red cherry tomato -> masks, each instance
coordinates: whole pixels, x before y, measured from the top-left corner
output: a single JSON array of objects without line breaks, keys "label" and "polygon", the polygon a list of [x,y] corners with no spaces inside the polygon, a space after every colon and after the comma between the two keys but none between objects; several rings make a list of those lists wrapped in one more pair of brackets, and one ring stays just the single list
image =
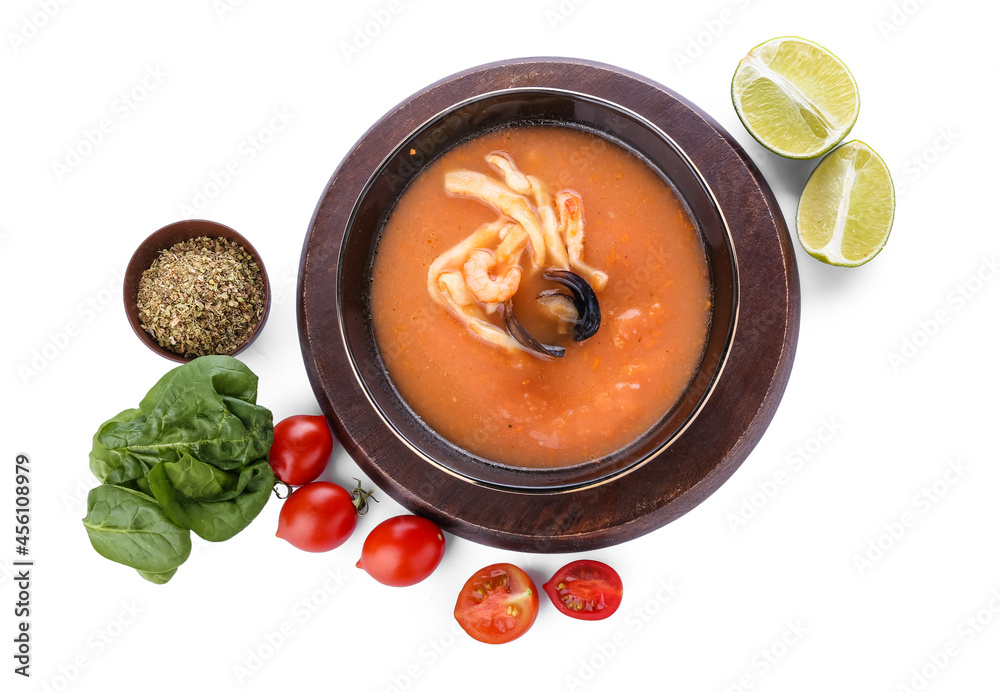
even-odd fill
[{"label": "red cherry tomato", "polygon": [[445,549],[444,533],[431,520],[411,515],[402,515],[385,520],[374,528],[365,540],[361,558],[356,565],[378,581],[389,586],[409,586],[422,581],[432,573],[442,560]]},{"label": "red cherry tomato", "polygon": [[280,511],[277,535],[300,549],[311,552],[324,552],[342,545],[353,533],[358,521],[355,496],[340,486],[330,482],[318,481],[303,486],[292,492],[284,502]]},{"label": "red cherry tomato", "polygon": [[304,485],[317,479],[326,467],[333,450],[334,440],[324,416],[296,415],[285,419],[274,426],[274,441],[269,453],[269,463],[276,477],[283,482],[292,486]]},{"label": "red cherry tomato", "polygon": [[608,617],[616,611],[621,604],[623,592],[623,585],[620,577],[614,569],[602,562],[591,560],[577,560],[562,567],[543,587],[552,602],[559,611],[571,617],[584,620],[600,620]]},{"label": "red cherry tomato", "polygon": [[485,567],[474,574],[464,585],[459,595],[455,608],[455,618],[465,631],[476,640],[489,644],[502,644],[520,637],[532,626],[537,616],[539,601],[538,591],[529,576],[519,568],[507,562]]}]

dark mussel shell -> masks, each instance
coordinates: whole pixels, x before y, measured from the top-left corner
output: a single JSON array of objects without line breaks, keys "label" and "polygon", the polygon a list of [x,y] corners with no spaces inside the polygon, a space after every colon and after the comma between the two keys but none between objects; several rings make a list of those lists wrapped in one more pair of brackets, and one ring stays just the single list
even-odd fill
[{"label": "dark mussel shell", "polygon": [[600,305],[595,292],[585,278],[569,270],[549,269],[542,274],[546,279],[559,283],[570,290],[569,296],[575,307],[578,315],[574,329],[574,340],[580,342],[592,337],[599,329],[601,320]]},{"label": "dark mussel shell", "polygon": [[504,304],[503,317],[507,331],[516,341],[526,348],[547,357],[556,358],[561,358],[565,356],[565,348],[561,346],[543,344],[532,336],[515,317],[512,302],[509,298]]},{"label": "dark mussel shell", "polygon": [[[542,292],[539,297],[547,297],[555,295],[565,296],[573,305],[576,311],[577,317],[574,321],[574,341],[581,342],[593,336],[599,330],[601,317],[599,302],[593,289],[583,277],[571,271],[558,269],[549,269],[542,274],[546,279],[563,285],[571,291],[568,295],[552,290]],[[565,347],[543,344],[529,333],[514,315],[512,300],[504,302],[503,315],[506,329],[523,347],[547,357],[562,358],[565,354]]]}]

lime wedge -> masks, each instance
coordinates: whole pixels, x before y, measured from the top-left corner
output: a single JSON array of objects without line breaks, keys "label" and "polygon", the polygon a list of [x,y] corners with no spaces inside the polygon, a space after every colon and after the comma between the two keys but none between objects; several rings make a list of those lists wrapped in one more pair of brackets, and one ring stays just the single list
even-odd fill
[{"label": "lime wedge", "polygon": [[803,247],[811,255],[828,264],[851,267],[866,263],[879,253],[887,241],[893,221],[895,203],[894,186],[888,169],[882,158],[863,142],[854,140],[837,148],[821,161],[808,179],[800,199],[796,219],[798,236]]},{"label": "lime wedge", "polygon": [[771,151],[785,157],[799,159],[815,158],[827,152],[842,141],[857,120],[860,103],[857,85],[849,70],[836,56],[817,44],[795,37],[779,37],[766,42],[751,50],[739,64],[732,82],[732,100],[738,115],[750,134]]}]

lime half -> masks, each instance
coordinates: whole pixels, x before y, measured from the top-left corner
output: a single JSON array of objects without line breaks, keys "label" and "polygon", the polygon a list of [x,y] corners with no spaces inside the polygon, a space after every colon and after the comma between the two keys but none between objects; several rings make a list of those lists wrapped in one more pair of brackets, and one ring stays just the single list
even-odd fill
[{"label": "lime half", "polygon": [[796,219],[798,236],[803,247],[809,254],[826,263],[838,266],[856,266],[869,261],[884,247],[892,227],[895,203],[894,186],[888,169],[882,158],[863,142],[855,140],[836,148],[821,161],[808,179],[800,199]]},{"label": "lime half", "polygon": [[815,158],[827,152],[844,139],[857,120],[860,103],[856,82],[848,69],[836,56],[817,44],[795,37],[779,37],[766,42],[751,50],[739,64],[732,82],[732,98],[735,109],[747,130],[765,147],[782,156],[798,159]]}]

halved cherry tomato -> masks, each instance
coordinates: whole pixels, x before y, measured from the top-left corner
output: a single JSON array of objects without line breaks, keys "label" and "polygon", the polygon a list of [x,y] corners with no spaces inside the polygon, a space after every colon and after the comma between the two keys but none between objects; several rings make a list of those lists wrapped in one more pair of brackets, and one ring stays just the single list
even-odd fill
[{"label": "halved cherry tomato", "polygon": [[442,560],[445,549],[444,533],[431,520],[411,515],[403,515],[390,518],[377,525],[366,538],[357,567],[363,569],[379,582],[391,586],[409,586],[422,581],[432,573]]},{"label": "halved cherry tomato", "polygon": [[322,552],[334,549],[349,539],[358,524],[359,508],[363,506],[370,493],[364,493],[359,486],[353,493],[336,484],[324,481],[318,481],[304,485],[292,492],[284,502],[280,511],[277,535],[300,549],[311,552]]},{"label": "halved cherry tomato", "polygon": [[509,563],[499,563],[482,568],[467,581],[460,592],[455,609],[455,618],[465,631],[476,640],[489,644],[502,644],[513,640],[524,634],[535,622],[539,605],[538,592],[532,580],[523,570]]},{"label": "halved cherry tomato", "polygon": [[292,486],[301,486],[316,480],[327,466],[334,446],[334,440],[325,417],[321,415],[296,415],[285,419],[274,426],[274,440],[269,453],[269,463],[276,477],[281,481]]},{"label": "halved cherry tomato", "polygon": [[559,611],[571,617],[584,620],[600,620],[608,617],[616,611],[621,604],[623,592],[623,585],[620,577],[614,569],[602,562],[591,560],[577,560],[562,567],[543,587],[552,602]]}]

